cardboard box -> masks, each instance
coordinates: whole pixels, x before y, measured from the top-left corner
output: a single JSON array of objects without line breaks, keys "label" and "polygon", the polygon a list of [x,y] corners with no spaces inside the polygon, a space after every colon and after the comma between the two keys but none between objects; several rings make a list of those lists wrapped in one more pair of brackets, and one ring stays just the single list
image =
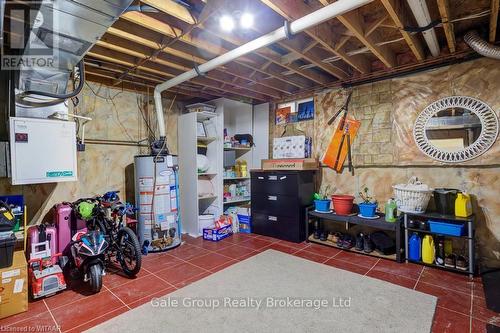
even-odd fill
[{"label": "cardboard box", "polygon": [[312,138],[302,135],[298,136],[291,136],[276,138],[273,139],[273,159],[292,158],[310,158],[312,151]]},{"label": "cardboard box", "polygon": [[28,309],[28,283],[27,264],[24,253],[23,251],[16,251],[14,254],[13,263],[11,267],[0,269],[0,276],[1,280],[0,289],[0,319],[16,314],[27,311]]},{"label": "cardboard box", "polygon": [[317,160],[312,158],[306,159],[274,159],[262,160],[261,165],[262,170],[316,170],[319,168],[319,164]]}]

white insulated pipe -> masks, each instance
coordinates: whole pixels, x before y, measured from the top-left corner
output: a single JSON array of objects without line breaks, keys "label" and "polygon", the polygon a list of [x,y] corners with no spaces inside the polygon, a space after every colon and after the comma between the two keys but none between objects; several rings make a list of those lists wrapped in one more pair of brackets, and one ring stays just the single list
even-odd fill
[{"label": "white insulated pipe", "polygon": [[[406,0],[414,16],[419,27],[425,27],[431,23],[431,17],[427,5],[426,0]],[[437,57],[440,53],[440,49],[435,30],[434,28],[430,28],[430,29],[422,32],[425,41],[428,46],[432,56]]]},{"label": "white insulated pipe", "polygon": [[[284,26],[276,30],[258,38],[225,53],[198,66],[198,71],[193,69],[156,86],[154,92],[155,107],[156,111],[160,138],[165,138],[166,135],[161,96],[162,92],[177,85],[196,77],[201,73],[205,73],[215,68],[223,65],[258,49],[277,42],[287,37],[287,28]],[[290,23],[288,32],[292,35],[307,29],[367,4],[374,0],[339,0]]]}]

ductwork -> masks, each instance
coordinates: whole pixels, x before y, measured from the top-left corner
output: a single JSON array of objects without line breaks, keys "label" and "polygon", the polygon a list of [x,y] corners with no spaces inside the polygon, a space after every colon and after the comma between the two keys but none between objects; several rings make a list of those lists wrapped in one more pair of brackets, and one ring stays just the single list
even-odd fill
[{"label": "ductwork", "polygon": [[155,106],[160,137],[160,141],[163,147],[166,135],[161,94],[164,91],[218,67],[256,50],[274,43],[307,29],[367,4],[374,0],[339,0],[290,23],[286,22],[283,27],[258,38],[236,48],[207,62],[165,82],[156,86],[154,93]]},{"label": "ductwork", "polygon": [[477,31],[472,30],[466,33],[464,37],[464,41],[475,51],[479,54],[486,57],[500,60],[500,47],[489,43],[485,40],[480,37]]}]

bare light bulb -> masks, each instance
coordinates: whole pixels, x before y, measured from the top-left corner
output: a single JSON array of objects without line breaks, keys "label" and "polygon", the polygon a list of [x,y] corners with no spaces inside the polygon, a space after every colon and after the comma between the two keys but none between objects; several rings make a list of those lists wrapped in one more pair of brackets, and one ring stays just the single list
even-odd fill
[{"label": "bare light bulb", "polygon": [[228,15],[225,15],[220,18],[219,23],[222,30],[229,32],[233,30],[235,25],[234,21],[232,17]]},{"label": "bare light bulb", "polygon": [[248,13],[244,13],[241,15],[240,22],[241,27],[247,29],[252,27],[254,22],[254,18],[252,14]]}]

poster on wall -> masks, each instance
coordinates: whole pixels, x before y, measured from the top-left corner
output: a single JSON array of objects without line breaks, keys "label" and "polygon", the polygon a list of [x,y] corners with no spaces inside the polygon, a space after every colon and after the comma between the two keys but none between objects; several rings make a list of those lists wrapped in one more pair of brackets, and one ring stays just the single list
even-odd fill
[{"label": "poster on wall", "polygon": [[297,101],[297,121],[304,121],[314,119],[314,102],[313,98],[310,98],[305,100]]},{"label": "poster on wall", "polygon": [[284,125],[290,123],[295,123],[300,121],[304,121],[314,119],[314,102],[313,98],[304,99],[296,101],[280,104],[278,104],[275,115],[276,115],[275,124],[278,125]]},{"label": "poster on wall", "polygon": [[284,125],[291,122],[292,115],[296,113],[295,107],[295,103],[293,102],[289,103],[279,104],[275,114],[276,115],[276,119],[275,121],[276,125]]}]

